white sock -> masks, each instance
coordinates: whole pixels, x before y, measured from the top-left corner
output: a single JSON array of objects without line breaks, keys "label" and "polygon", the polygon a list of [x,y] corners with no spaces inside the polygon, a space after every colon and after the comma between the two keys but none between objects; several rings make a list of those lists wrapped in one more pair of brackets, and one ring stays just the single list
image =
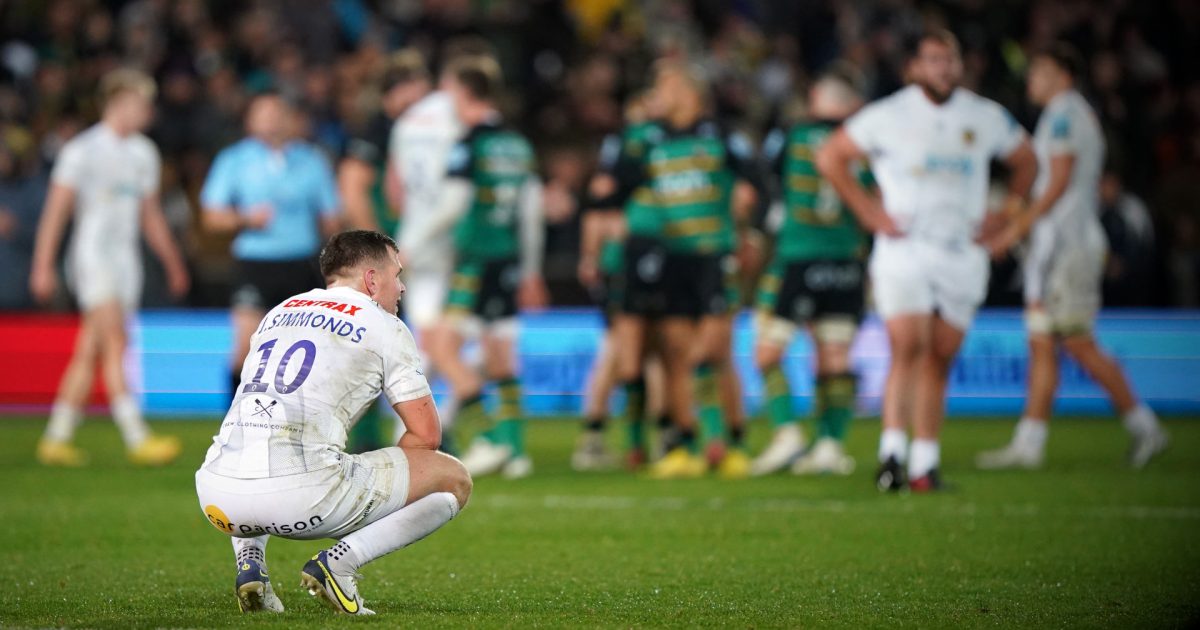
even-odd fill
[{"label": "white sock", "polygon": [[886,428],[881,432],[878,454],[878,458],[881,463],[886,462],[889,457],[895,458],[898,463],[903,463],[907,460],[908,442],[907,435],[903,429]]},{"label": "white sock", "polygon": [[110,408],[113,419],[121,434],[126,448],[133,448],[147,438],[149,434],[149,429],[142,417],[140,409],[136,401],[129,394],[113,397],[110,401]]},{"label": "white sock", "polygon": [[363,565],[387,554],[405,547],[424,538],[447,523],[458,513],[459,505],[455,495],[446,491],[428,495],[389,515],[346,536],[329,550],[330,568],[339,573],[352,573]]},{"label": "white sock", "polygon": [[940,464],[940,446],[937,440],[919,439],[913,439],[910,450],[909,479],[915,479],[924,476]]},{"label": "white sock", "polygon": [[1014,433],[1013,444],[1017,446],[1039,450],[1044,449],[1048,434],[1048,424],[1045,420],[1028,417],[1023,417],[1017,425]]},{"label": "white sock", "polygon": [[62,442],[68,442],[72,441],[76,430],[82,418],[82,409],[64,401],[55,401],[52,408],[48,424],[44,433],[44,439]]},{"label": "white sock", "polygon": [[1160,431],[1158,419],[1155,413],[1149,407],[1142,403],[1140,403],[1124,415],[1123,424],[1129,433],[1136,436],[1145,435],[1155,433]]},{"label": "white sock", "polygon": [[236,565],[240,568],[243,562],[247,560],[253,560],[258,562],[264,573],[267,572],[267,566],[265,558],[265,549],[270,535],[263,535],[258,537],[246,538],[239,538],[235,537],[231,538],[235,556]]}]

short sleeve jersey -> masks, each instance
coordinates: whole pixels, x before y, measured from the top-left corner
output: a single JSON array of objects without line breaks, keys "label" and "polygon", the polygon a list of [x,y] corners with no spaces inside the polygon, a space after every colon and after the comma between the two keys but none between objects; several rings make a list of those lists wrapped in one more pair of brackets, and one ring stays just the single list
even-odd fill
[{"label": "short sleeve jersey", "polygon": [[[836,123],[828,121],[801,122],[787,130],[779,129],[770,133],[764,142],[763,153],[772,175],[777,178],[785,212],[776,243],[777,258],[786,261],[813,260],[851,260],[861,258],[865,253],[867,242],[866,234],[828,181],[819,175],[815,165],[815,154],[836,128]],[[857,163],[854,168],[859,184],[865,187],[873,184],[869,171]]]},{"label": "short sleeve jersey", "polygon": [[846,121],[845,128],[850,138],[869,158],[872,172],[881,190],[884,207],[905,234],[914,238],[948,244],[962,244],[973,239],[985,214],[990,162],[993,158],[1005,158],[1015,151],[1026,136],[1022,128],[1002,106],[962,88],[957,88],[946,102],[937,104],[930,100],[920,87],[913,85],[868,106]]},{"label": "short sleeve jersey", "polygon": [[75,224],[68,253],[84,264],[103,263],[113,258],[137,257],[139,252],[140,212],[145,199],[159,191],[161,164],[156,146],[142,134],[120,137],[103,123],[91,127],[67,142],[61,150],[51,174],[52,183],[72,189],[76,195]]},{"label": "short sleeve jersey", "polygon": [[657,212],[663,240],[670,251],[687,254],[723,254],[733,251],[735,238],[730,196],[737,180],[757,181],[752,144],[742,134],[724,132],[713,120],[703,120],[687,129],[672,130],[661,124],[656,125],[648,135],[640,160],[631,168],[621,170],[618,187],[639,202],[638,191],[645,191],[647,205]]},{"label": "short sleeve jersey", "polygon": [[441,187],[446,177],[449,155],[464,133],[463,125],[458,119],[452,100],[446,92],[439,91],[427,95],[407,110],[393,125],[388,150],[392,167],[397,170],[403,189],[403,218],[397,240],[407,257],[406,267],[411,271],[426,270],[448,271],[453,259],[452,235],[446,233],[437,234],[420,243],[409,236],[423,233],[417,226],[431,220],[437,212]]},{"label": "short sleeve jersey", "polygon": [[268,312],[251,338],[250,351],[241,372],[241,381],[230,408],[203,464],[212,473],[238,478],[262,478],[296,474],[338,465],[351,427],[381,393],[393,404],[418,399],[430,393],[413,336],[404,323],[359,291],[344,286],[330,289],[316,289],[290,298]]},{"label": "short sleeve jersey", "polygon": [[468,210],[453,229],[458,259],[462,261],[488,261],[516,257],[519,250],[518,223],[520,192],[536,175],[536,163],[532,147],[522,135],[495,122],[474,126],[451,153],[446,177],[466,181],[472,186],[473,196]]},{"label": "short sleeve jersey", "polygon": [[1059,200],[1049,211],[1048,220],[1062,232],[1069,233],[1099,225],[1099,190],[1105,156],[1105,143],[1101,127],[1094,111],[1078,91],[1071,90],[1058,95],[1047,105],[1038,122],[1034,135],[1034,148],[1039,164],[1039,174],[1034,187],[1034,195],[1041,195],[1049,184],[1051,159],[1063,155],[1074,155],[1074,162],[1068,186]]},{"label": "short sleeve jersey", "polygon": [[263,230],[243,230],[233,241],[233,254],[239,260],[294,260],[313,256],[318,252],[321,242],[318,218],[339,213],[340,204],[330,163],[317,148],[305,142],[292,142],[277,150],[254,138],[246,138],[222,150],[217,156],[209,172],[201,192],[201,202],[207,208],[230,208],[239,213],[250,212],[260,206],[270,206],[273,218]]}]

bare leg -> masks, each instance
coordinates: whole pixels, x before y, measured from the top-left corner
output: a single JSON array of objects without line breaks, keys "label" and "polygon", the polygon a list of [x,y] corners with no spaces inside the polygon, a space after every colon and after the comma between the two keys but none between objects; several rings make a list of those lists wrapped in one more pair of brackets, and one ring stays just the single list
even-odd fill
[{"label": "bare leg", "polygon": [[94,323],[85,316],[77,334],[75,347],[71,360],[60,381],[56,402],[61,402],[81,409],[85,404],[93,383],[95,367],[100,351],[99,339]]},{"label": "bare leg", "polygon": [[918,488],[919,480],[940,467],[939,435],[945,412],[945,394],[950,369],[965,334],[936,315],[932,320],[931,342],[920,355],[918,367],[917,388],[914,407],[914,438],[910,449],[909,468],[908,473],[914,489],[937,489],[936,481],[930,477],[931,486]]},{"label": "bare leg", "polygon": [[1029,340],[1030,356],[1027,387],[1028,394],[1023,417],[1047,422],[1051,417],[1054,398],[1058,383],[1059,375],[1055,341],[1053,337],[1047,334],[1030,334]]},{"label": "bare leg", "polygon": [[46,464],[57,465],[81,465],[86,461],[83,453],[66,444],[72,441],[78,425],[82,419],[83,409],[92,385],[95,366],[99,352],[99,339],[94,322],[85,316],[78,331],[72,358],[62,376],[52,411],[42,441],[39,445],[39,460]]},{"label": "bare leg", "polygon": [[917,381],[917,392],[914,402],[914,436],[919,439],[937,440],[945,413],[945,393],[950,369],[964,337],[964,332],[949,324],[939,317],[934,317],[932,321],[932,333],[931,342],[921,357]]},{"label": "bare leg", "polygon": [[694,350],[697,337],[694,323],[690,319],[673,317],[664,320],[661,327],[664,345],[663,359],[666,375],[666,384],[668,408],[676,426],[683,432],[694,432],[696,423],[694,411],[693,373],[696,354]]},{"label": "bare leg", "polygon": [[879,457],[881,462],[891,458],[903,461],[906,457],[906,430],[911,425],[913,406],[913,396],[918,380],[917,375],[920,361],[929,343],[931,315],[899,315],[885,322],[888,333],[891,357],[885,388],[882,415],[883,434],[881,438]]},{"label": "bare leg", "polygon": [[1093,336],[1089,334],[1069,336],[1063,340],[1064,348],[1083,368],[1091,378],[1105,390],[1113,404],[1120,414],[1125,415],[1137,407],[1137,400],[1119,365],[1096,344]]},{"label": "bare leg", "polygon": [[436,370],[447,379],[455,397],[461,401],[479,394],[483,386],[482,380],[476,371],[461,358],[461,349],[464,342],[462,335],[449,324],[435,326],[429,331],[428,338],[429,357]]},{"label": "bare leg", "polygon": [[129,390],[126,378],[124,361],[127,344],[127,335],[125,327],[124,313],[117,303],[113,302],[93,309],[85,316],[93,321],[99,342],[103,377],[110,400],[125,396]]},{"label": "bare leg", "polygon": [[616,381],[616,352],[614,348],[614,335],[610,330],[602,341],[594,360],[587,386],[587,399],[585,403],[585,417],[590,420],[606,418],[609,412],[608,402]]}]

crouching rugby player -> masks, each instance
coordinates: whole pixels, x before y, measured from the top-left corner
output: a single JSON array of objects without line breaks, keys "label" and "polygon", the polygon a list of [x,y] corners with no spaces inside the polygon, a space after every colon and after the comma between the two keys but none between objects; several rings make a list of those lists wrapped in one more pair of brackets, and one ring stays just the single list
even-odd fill
[{"label": "crouching rugby player", "polygon": [[[371,615],[356,587],[357,570],[363,565],[424,538],[451,520],[467,503],[473,482],[459,460],[437,451],[442,436],[436,410],[411,332],[396,315],[404,289],[395,241],[371,231],[350,231],[335,236],[321,253],[320,266],[328,287],[293,296],[269,311],[256,330],[233,402],[196,478],[198,501],[207,518],[219,531],[231,536],[238,569],[235,590],[241,611],[284,610],[269,581],[264,549],[270,536],[306,540],[333,537],[337,544],[317,552],[301,571],[302,587],[337,612]],[[348,431],[382,392],[407,428],[396,446],[354,455],[344,452]]]}]

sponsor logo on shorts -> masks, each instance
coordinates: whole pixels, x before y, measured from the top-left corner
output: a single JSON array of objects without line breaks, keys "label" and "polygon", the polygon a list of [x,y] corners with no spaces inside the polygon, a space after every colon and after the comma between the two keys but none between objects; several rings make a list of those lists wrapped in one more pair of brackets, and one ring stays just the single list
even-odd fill
[{"label": "sponsor logo on shorts", "polygon": [[277,524],[273,522],[268,525],[262,524],[235,524],[219,507],[210,504],[204,508],[205,515],[214,527],[226,534],[242,536],[268,534],[282,535],[295,534],[314,529],[324,521],[321,516],[314,516],[292,523]]},{"label": "sponsor logo on shorts", "polygon": [[214,505],[207,505],[204,510],[205,515],[213,526],[227,534],[233,534],[233,525],[223,511],[218,507]]}]

